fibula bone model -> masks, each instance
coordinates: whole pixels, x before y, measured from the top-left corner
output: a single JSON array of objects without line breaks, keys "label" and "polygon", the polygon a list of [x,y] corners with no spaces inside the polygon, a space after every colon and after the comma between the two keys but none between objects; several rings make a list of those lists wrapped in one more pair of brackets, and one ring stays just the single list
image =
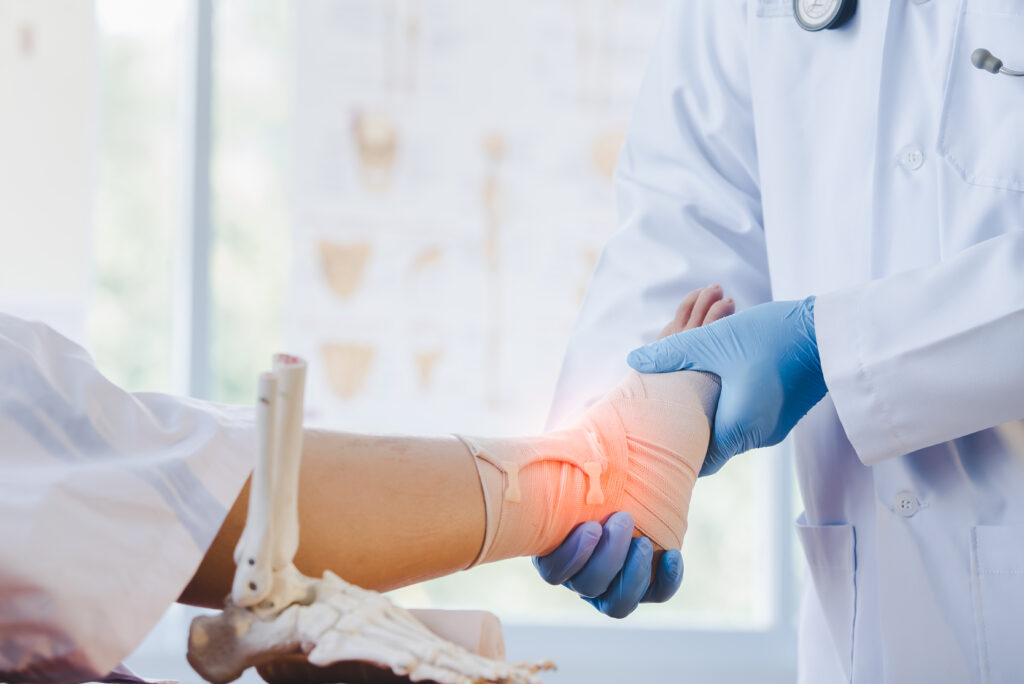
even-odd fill
[{"label": "fibula bone model", "polygon": [[293,563],[299,540],[298,509],[298,478],[302,445],[302,418],[306,363],[301,359],[285,355],[276,355],[272,372],[261,374],[256,411],[259,453],[252,477],[246,525],[234,553],[236,569],[232,590],[223,613],[195,618],[191,625],[187,658],[199,675],[216,684],[234,681],[246,668],[304,657],[312,666],[325,666],[346,661],[366,662],[414,681],[432,681],[441,684],[474,684],[480,682],[527,684],[541,681],[536,673],[553,667],[552,663],[512,664],[478,655],[438,636],[413,616],[378,593],[354,586],[327,570],[320,580],[302,575]]}]

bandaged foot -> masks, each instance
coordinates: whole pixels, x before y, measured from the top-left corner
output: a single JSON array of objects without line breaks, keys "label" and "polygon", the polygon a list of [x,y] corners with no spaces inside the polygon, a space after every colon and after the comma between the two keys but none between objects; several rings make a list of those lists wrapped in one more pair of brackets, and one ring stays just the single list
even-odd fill
[{"label": "bandaged foot", "polygon": [[711,374],[683,371],[650,375],[630,372],[623,381],[588,411],[577,426],[535,437],[500,439],[459,436],[476,459],[486,506],[486,530],[482,548],[472,565],[523,555],[543,555],[553,550],[576,525],[586,521],[603,520],[616,511],[630,511],[638,531],[663,549],[679,548],[686,530],[690,496],[708,447],[710,428],[719,393],[718,378]]},{"label": "bandaged foot", "polygon": [[[718,377],[710,374],[684,371],[647,376],[633,372],[587,412],[575,428],[527,439],[487,439],[459,436],[475,457],[485,498],[486,530],[481,550],[472,565],[522,555],[544,555],[553,550],[578,523],[603,520],[618,510],[629,511],[634,517],[636,533],[646,536],[662,549],[679,548],[687,526],[687,515],[692,489],[706,453],[719,392]],[[716,284],[688,293],[658,337],[706,325],[732,314],[736,306]]]}]

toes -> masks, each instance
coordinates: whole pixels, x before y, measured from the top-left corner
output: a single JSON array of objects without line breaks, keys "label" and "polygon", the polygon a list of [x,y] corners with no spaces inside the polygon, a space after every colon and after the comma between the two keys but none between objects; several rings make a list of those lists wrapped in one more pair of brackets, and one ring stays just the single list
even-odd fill
[{"label": "toes", "polygon": [[703,321],[702,325],[707,325],[735,313],[735,304],[734,300],[730,298],[726,298],[718,301],[711,305]]},{"label": "toes", "polygon": [[721,300],[723,296],[722,288],[718,285],[710,285],[702,290],[693,306],[689,317],[685,325],[684,329],[688,330],[699,327],[702,325],[712,305]]},{"label": "toes", "polygon": [[716,284],[707,287],[695,290],[686,295],[678,307],[673,318],[659,333],[658,339],[714,322],[735,312],[735,302],[730,298],[724,300],[722,287]]},{"label": "toes", "polygon": [[678,307],[672,319],[662,330],[659,335],[659,339],[675,334],[684,330],[684,326],[689,319],[692,313],[693,307],[702,291],[702,289],[696,289],[687,294]]}]

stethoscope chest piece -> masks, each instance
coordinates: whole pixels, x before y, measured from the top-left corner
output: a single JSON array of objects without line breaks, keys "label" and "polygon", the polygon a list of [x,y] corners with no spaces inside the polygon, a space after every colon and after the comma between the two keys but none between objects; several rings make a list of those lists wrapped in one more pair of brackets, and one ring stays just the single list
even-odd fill
[{"label": "stethoscope chest piece", "polygon": [[794,15],[798,24],[807,31],[819,31],[823,29],[835,29],[840,27],[852,17],[856,9],[857,0],[793,0]]}]

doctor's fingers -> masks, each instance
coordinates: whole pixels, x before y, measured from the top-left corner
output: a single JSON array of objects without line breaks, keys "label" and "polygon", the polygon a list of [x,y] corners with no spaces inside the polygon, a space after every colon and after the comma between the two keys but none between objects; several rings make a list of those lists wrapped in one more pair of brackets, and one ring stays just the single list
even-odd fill
[{"label": "doctor's fingers", "polygon": [[[633,369],[643,373],[652,373],[671,372],[681,370],[699,370],[719,374],[718,369],[710,367],[708,361],[714,362],[714,354],[706,351],[708,347],[714,348],[713,334],[708,334],[709,327],[702,327],[675,334],[631,351],[627,357],[627,362]],[[717,321],[713,326],[721,325],[728,321]]]},{"label": "doctor's fingers", "polygon": [[759,426],[740,417],[746,415],[744,406],[748,405],[741,389],[734,388],[729,384],[723,383],[722,392],[720,396],[708,451],[698,476],[703,477],[717,473],[725,463],[735,456],[751,450],[758,445],[757,438],[761,431]]},{"label": "doctor's fingers", "polygon": [[570,589],[585,597],[599,597],[607,591],[623,567],[630,548],[634,524],[632,516],[627,512],[619,512],[612,515],[603,526],[601,537],[595,549],[581,571],[563,584]]},{"label": "doctor's fingers", "polygon": [[580,525],[552,552],[545,556],[534,557],[533,562],[542,578],[551,585],[561,585],[578,573],[586,564],[592,556],[602,535],[602,526],[596,522],[587,522]]},{"label": "doctor's fingers", "polygon": [[704,477],[717,473],[726,462],[733,456],[737,438],[736,431],[733,422],[732,414],[728,408],[731,397],[731,388],[723,388],[723,392],[720,396],[712,429],[711,439],[706,455],[697,477]]},{"label": "doctor's fingers", "polygon": [[649,539],[642,537],[632,539],[625,562],[620,573],[614,578],[609,587],[602,595],[592,598],[584,598],[601,612],[613,618],[624,618],[635,610],[647,592],[651,579],[653,546]]},{"label": "doctor's fingers", "polygon": [[673,597],[680,588],[684,573],[684,568],[680,551],[673,549],[664,552],[658,562],[652,582],[641,600],[642,603],[662,603]]}]

